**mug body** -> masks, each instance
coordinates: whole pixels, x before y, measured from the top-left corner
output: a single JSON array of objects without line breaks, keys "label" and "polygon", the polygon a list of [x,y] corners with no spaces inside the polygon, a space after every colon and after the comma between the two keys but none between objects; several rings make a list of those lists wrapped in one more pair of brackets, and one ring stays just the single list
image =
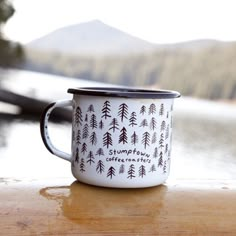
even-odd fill
[{"label": "mug body", "polygon": [[120,94],[118,90],[113,94],[104,92],[96,93],[77,92],[72,89],[68,92],[73,93],[73,110],[72,133],[72,172],[75,178],[82,182],[94,185],[107,187],[128,188],[148,187],[161,184],[167,179],[170,169],[171,153],[173,99],[179,94],[173,96],[156,96],[133,96],[131,92]]}]

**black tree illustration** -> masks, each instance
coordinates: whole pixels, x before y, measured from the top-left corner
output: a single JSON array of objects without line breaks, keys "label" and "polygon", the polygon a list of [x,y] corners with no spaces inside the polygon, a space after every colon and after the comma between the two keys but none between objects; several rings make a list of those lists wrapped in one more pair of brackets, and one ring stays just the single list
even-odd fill
[{"label": "black tree illustration", "polygon": [[139,168],[139,177],[143,177],[142,178],[146,175],[146,170],[144,165],[141,165]]},{"label": "black tree illustration", "polygon": [[127,115],[128,117],[128,105],[124,103],[123,103],[119,105],[118,114],[118,115],[121,119],[122,123],[124,119],[124,118],[128,119]]},{"label": "black tree illustration", "polygon": [[109,101],[105,101],[102,109],[102,118],[105,118],[106,119],[111,117],[110,113],[111,111],[111,107],[110,109],[111,106]]},{"label": "black tree illustration", "polygon": [[153,172],[157,170],[156,169],[155,164],[153,164],[150,169],[149,172]]},{"label": "black tree illustration", "polygon": [[97,143],[97,136],[95,132],[93,132],[90,136],[90,142],[92,145],[96,145]]},{"label": "black tree illustration", "polygon": [[140,124],[140,127],[144,127],[148,126],[148,124],[147,119],[143,119]]},{"label": "black tree illustration", "polygon": [[78,105],[75,112],[75,123],[78,125],[82,125],[83,120],[82,117],[82,111],[80,107]]},{"label": "black tree illustration", "polygon": [[169,152],[168,151],[168,144],[166,144],[165,147],[165,153]]},{"label": "black tree illustration", "polygon": [[159,156],[158,163],[158,167],[162,167],[163,165],[163,152],[161,151]]},{"label": "black tree illustration", "polygon": [[89,128],[87,123],[86,123],[83,128],[82,138],[85,139],[87,139],[89,135]]},{"label": "black tree illustration", "polygon": [[166,126],[166,122],[164,121],[162,121],[161,126],[161,131],[165,130]]},{"label": "black tree illustration", "polygon": [[129,126],[133,126],[132,127],[138,124],[135,122],[137,121],[137,117],[136,112],[132,112],[130,116],[129,123],[130,121]]},{"label": "black tree illustration", "polygon": [[110,148],[108,147],[113,145],[112,142],[112,135],[108,132],[106,132],[103,136],[103,146],[107,146],[105,147]]},{"label": "black tree illustration", "polygon": [[165,136],[165,140],[169,138],[169,123],[166,128]]},{"label": "black tree illustration", "polygon": [[164,161],[163,170],[163,174],[167,173],[167,163],[168,162]]},{"label": "black tree illustration", "polygon": [[150,127],[151,130],[154,130],[156,128],[157,124],[157,122],[155,118],[153,117],[152,116],[150,123],[149,127]]},{"label": "black tree illustration", "polygon": [[80,149],[76,148],[75,161],[75,162],[79,163],[79,150]]},{"label": "black tree illustration", "polygon": [[128,139],[127,135],[127,131],[125,127],[123,127],[120,132],[119,139],[119,143],[124,143],[122,144],[128,143],[127,139]]},{"label": "black tree illustration", "polygon": [[113,177],[114,175],[115,177],[115,169],[112,165],[108,170],[107,175],[108,178],[109,176],[111,180]]},{"label": "black tree illustration", "polygon": [[91,112],[89,113],[94,112],[94,107],[92,103],[91,106],[90,104],[87,110],[87,112]]},{"label": "black tree illustration", "polygon": [[99,148],[96,153],[96,155],[100,156],[104,156],[104,152],[102,148]]},{"label": "black tree illustration", "polygon": [[92,163],[94,163],[94,156],[92,151],[90,151],[87,157],[87,164],[88,162],[91,166]]},{"label": "black tree illustration", "polygon": [[150,145],[150,133],[146,132],[144,132],[142,136],[142,145],[143,143],[145,150],[146,148],[146,147]]},{"label": "black tree illustration", "polygon": [[157,141],[157,133],[155,131],[152,136],[152,144],[156,143]]},{"label": "black tree illustration", "polygon": [[99,129],[101,129],[101,131],[104,127],[104,122],[101,120],[99,123]]},{"label": "black tree illustration", "polygon": [[156,105],[153,103],[152,103],[149,108],[149,112],[148,113],[149,115],[157,113],[156,112]]},{"label": "black tree illustration", "polygon": [[108,129],[111,130],[114,132],[117,130],[119,130],[119,126],[118,122],[116,118],[113,118],[110,124],[111,127]]},{"label": "black tree illustration", "polygon": [[131,164],[128,171],[128,177],[126,177],[131,179],[137,177],[133,174],[135,174],[135,168],[134,164]]},{"label": "black tree illustration", "polygon": [[123,164],[122,163],[119,169],[119,174],[123,174],[125,171],[125,165]]},{"label": "black tree illustration", "polygon": [[84,159],[82,157],[81,160],[79,167],[80,165],[80,170],[81,172],[85,172],[85,168]]},{"label": "black tree illustration", "polygon": [[85,154],[87,151],[87,145],[88,144],[84,143],[82,145],[81,153]]},{"label": "black tree illustration", "polygon": [[165,134],[161,133],[159,143],[159,148],[163,148],[164,146],[164,135]]},{"label": "black tree illustration", "polygon": [[153,158],[157,158],[158,156],[158,149],[159,148],[155,147],[153,155]]},{"label": "black tree illustration", "polygon": [[85,117],[85,122],[89,121],[88,120],[88,114],[86,114]]},{"label": "black tree illustration", "polygon": [[95,114],[92,114],[90,121],[90,127],[93,129],[97,128],[97,122]]},{"label": "black tree illustration", "polygon": [[76,138],[76,142],[77,144],[81,144],[81,130],[78,130],[77,133]]},{"label": "black tree illustration", "polygon": [[164,115],[164,106],[163,102],[160,106],[159,115],[162,116]]},{"label": "black tree illustration", "polygon": [[104,173],[104,165],[102,161],[103,160],[99,160],[97,164],[96,169],[97,173],[102,174],[103,171]]},{"label": "black tree illustration", "polygon": [[146,107],[143,105],[140,110],[140,114],[144,115],[146,112]]},{"label": "black tree illustration", "polygon": [[134,132],[131,136],[131,143],[132,145],[136,145],[138,142],[138,136],[135,131]]}]

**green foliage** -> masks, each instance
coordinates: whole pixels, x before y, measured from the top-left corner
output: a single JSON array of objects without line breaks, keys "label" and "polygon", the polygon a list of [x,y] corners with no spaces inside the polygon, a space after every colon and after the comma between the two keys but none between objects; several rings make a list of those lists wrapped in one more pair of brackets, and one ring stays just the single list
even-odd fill
[{"label": "green foliage", "polygon": [[1,31],[1,28],[14,13],[14,9],[10,3],[6,0],[0,0],[0,56],[1,54],[0,61],[0,65],[1,67],[5,67],[14,66],[23,61],[24,55],[22,47],[18,44],[17,43],[13,43],[5,39]]},{"label": "green foliage", "polygon": [[230,43],[226,44],[221,44],[216,47],[211,47],[199,50],[186,50],[182,49],[162,50],[158,50],[149,54],[131,55],[126,57],[122,56],[90,57],[71,55],[66,55],[55,52],[41,52],[30,50],[27,53],[27,63],[25,67],[28,69],[61,75],[68,76],[90,80],[117,84],[129,86],[137,86],[177,90],[184,95],[212,99],[236,99],[236,43]]}]

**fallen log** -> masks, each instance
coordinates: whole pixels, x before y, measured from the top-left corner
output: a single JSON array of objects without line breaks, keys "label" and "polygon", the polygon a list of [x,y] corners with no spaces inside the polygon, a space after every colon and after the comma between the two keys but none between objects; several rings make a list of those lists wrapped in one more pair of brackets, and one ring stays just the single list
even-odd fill
[{"label": "fallen log", "polygon": [[[49,103],[46,101],[28,97],[23,95],[20,95],[10,91],[4,89],[0,89],[0,101],[20,107],[21,113],[22,114],[26,114],[38,117],[39,118],[45,108]],[[52,119],[55,119],[59,121],[71,121],[72,117],[71,112],[69,109],[63,108],[57,108],[53,111],[52,115]]]}]

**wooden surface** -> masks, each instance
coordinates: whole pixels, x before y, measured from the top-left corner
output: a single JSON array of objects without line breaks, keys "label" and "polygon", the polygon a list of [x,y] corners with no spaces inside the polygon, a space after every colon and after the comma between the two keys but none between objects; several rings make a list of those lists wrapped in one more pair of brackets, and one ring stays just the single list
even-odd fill
[{"label": "wooden surface", "polygon": [[161,186],[143,189],[112,189],[89,186],[75,181],[71,178],[25,179],[1,178],[0,183],[1,192],[0,197],[0,235],[236,235],[236,181],[212,181],[206,180],[202,181],[190,180],[173,180]]}]

